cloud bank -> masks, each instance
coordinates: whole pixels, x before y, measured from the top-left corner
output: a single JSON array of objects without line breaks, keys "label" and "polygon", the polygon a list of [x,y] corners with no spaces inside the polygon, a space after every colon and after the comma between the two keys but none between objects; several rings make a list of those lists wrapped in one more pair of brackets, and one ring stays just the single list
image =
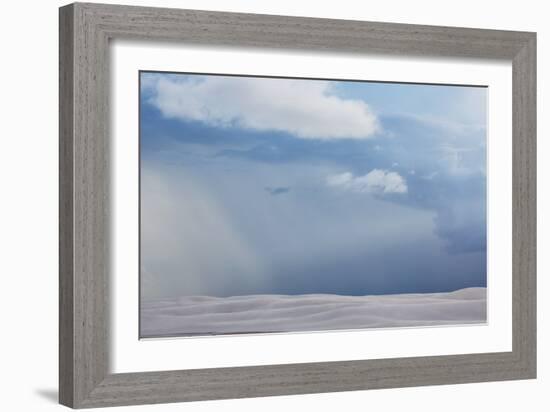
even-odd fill
[{"label": "cloud bank", "polygon": [[370,172],[362,176],[355,176],[349,172],[333,175],[327,177],[327,183],[329,186],[342,188],[357,193],[406,193],[408,189],[406,182],[402,176],[397,173],[379,169],[375,169]]},{"label": "cloud bank", "polygon": [[277,131],[289,133],[299,138],[308,139],[368,139],[379,130],[379,125],[375,115],[364,101],[357,99],[345,99],[331,94],[331,81],[306,81],[290,79],[280,79],[210,76],[161,76],[150,74],[143,77],[142,87],[151,93],[149,100],[165,117],[189,121],[198,121],[210,126],[221,127],[237,127],[258,131]]},{"label": "cloud bank", "polygon": [[[230,296],[249,294],[295,294],[324,293],[351,295],[440,292],[486,285],[486,245],[485,130],[476,126],[486,118],[482,113],[472,120],[456,115],[452,107],[469,88],[352,82],[332,82],[315,95],[345,102],[364,101],[375,111],[381,131],[370,138],[306,138],[287,132],[289,123],[310,124],[314,121],[289,108],[299,119],[287,118],[274,130],[243,128],[242,124],[281,101],[278,88],[257,107],[250,108],[259,98],[236,99],[236,90],[229,94],[230,82],[214,89],[228,92],[208,95],[213,104],[205,102],[205,76],[142,74],[141,118],[142,202],[142,284],[145,298],[170,298],[193,295]],[[156,102],[161,96],[159,78],[184,90],[174,106],[198,107],[199,112],[186,119],[176,113],[169,118]],[[321,121],[317,104],[303,101],[298,93],[296,107],[315,108],[315,119]],[[272,115],[291,105],[285,100],[266,116],[274,123]],[[479,104],[486,101],[485,92],[475,91]],[[229,111],[228,121],[218,113],[222,105]],[[199,105],[192,106],[189,100],[197,90]],[[455,122],[465,127],[447,127]],[[248,94],[260,93],[256,87]],[[252,88],[250,83],[237,87]]]}]

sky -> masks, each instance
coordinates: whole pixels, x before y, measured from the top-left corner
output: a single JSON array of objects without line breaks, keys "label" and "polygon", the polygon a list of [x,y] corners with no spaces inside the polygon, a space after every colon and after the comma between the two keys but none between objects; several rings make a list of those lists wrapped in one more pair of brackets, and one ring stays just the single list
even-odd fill
[{"label": "sky", "polygon": [[329,294],[354,295],[446,292],[468,287],[486,286],[486,88],[476,87],[257,77],[140,72],[140,211],[141,291],[143,300],[200,295],[219,297],[264,294]]}]

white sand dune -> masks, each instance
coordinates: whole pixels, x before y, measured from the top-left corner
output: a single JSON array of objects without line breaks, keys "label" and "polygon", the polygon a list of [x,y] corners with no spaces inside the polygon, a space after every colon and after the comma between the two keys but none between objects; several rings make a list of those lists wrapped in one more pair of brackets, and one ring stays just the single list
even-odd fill
[{"label": "white sand dune", "polygon": [[468,288],[446,293],[352,296],[320,294],[298,295],[252,295],[229,297],[188,296],[177,298],[143,302],[141,308],[141,337],[152,337],[277,332],[307,331],[444,325],[482,323],[486,322],[486,288]]}]

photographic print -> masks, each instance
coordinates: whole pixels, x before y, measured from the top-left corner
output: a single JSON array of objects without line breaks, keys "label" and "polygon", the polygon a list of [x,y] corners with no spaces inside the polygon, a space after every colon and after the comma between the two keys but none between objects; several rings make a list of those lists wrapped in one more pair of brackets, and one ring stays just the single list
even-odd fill
[{"label": "photographic print", "polygon": [[487,88],[479,86],[416,84],[346,80],[267,77],[141,71],[139,75],[140,101],[140,338],[262,333],[282,333],[398,327],[419,327],[486,323],[486,162]]}]

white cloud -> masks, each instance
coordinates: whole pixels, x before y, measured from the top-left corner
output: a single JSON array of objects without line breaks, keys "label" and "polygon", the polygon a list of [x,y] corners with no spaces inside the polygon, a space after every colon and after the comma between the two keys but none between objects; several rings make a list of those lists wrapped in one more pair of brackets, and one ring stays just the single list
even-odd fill
[{"label": "white cloud", "polygon": [[450,175],[457,176],[466,176],[477,173],[486,174],[485,164],[485,160],[482,156],[482,153],[475,149],[467,147],[457,147],[450,144],[440,145],[439,149],[441,156],[440,162],[447,170]]},{"label": "white cloud", "polygon": [[406,193],[408,189],[405,179],[397,173],[379,169],[375,169],[362,176],[354,176],[352,173],[348,172],[327,177],[327,183],[329,186],[342,188],[357,193]]},{"label": "white cloud", "polygon": [[210,76],[193,78],[185,77],[180,78],[155,75],[147,75],[142,78],[142,86],[153,94],[149,101],[159,109],[163,115],[169,118],[199,121],[209,125],[221,127],[238,126],[247,129],[262,131],[270,130],[288,132],[300,138],[311,139],[329,139],[344,138],[363,139],[371,137],[379,128],[378,119],[363,100],[344,99],[331,93],[331,82],[325,81]]}]

